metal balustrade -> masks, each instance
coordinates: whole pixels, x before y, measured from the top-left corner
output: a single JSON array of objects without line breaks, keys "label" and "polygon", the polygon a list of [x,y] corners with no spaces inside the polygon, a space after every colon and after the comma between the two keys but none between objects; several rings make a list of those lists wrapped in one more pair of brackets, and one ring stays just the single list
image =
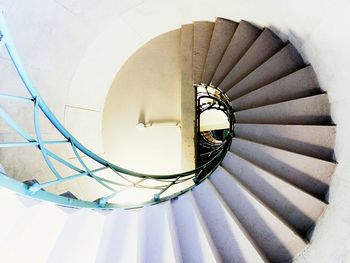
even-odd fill
[{"label": "metal balustrade", "polygon": [[[23,195],[29,195],[35,198],[55,202],[62,205],[76,207],[112,208],[117,207],[131,208],[154,204],[168,200],[186,192],[208,177],[211,173],[220,163],[228,150],[231,141],[233,128],[233,112],[227,100],[222,93],[215,94],[208,92],[198,93],[197,102],[197,120],[201,112],[211,109],[221,110],[227,115],[231,125],[229,134],[219,147],[213,150],[211,154],[207,154],[205,163],[193,170],[175,174],[145,174],[125,169],[107,161],[88,149],[66,129],[51,111],[32,83],[20,59],[2,14],[0,14],[0,44],[7,52],[24,86],[29,93],[29,97],[1,93],[0,98],[10,100],[14,103],[24,102],[31,104],[34,115],[33,123],[35,132],[34,137],[16,121],[16,116],[12,116],[0,106],[0,116],[5,123],[14,129],[24,141],[18,142],[0,142],[0,148],[23,147],[33,147],[40,151],[43,159],[55,177],[54,181],[36,182],[28,185],[18,181],[6,175],[4,171],[0,173],[0,185],[11,189]],[[88,176],[111,193],[98,198],[93,202],[76,199],[68,198],[44,191],[47,187],[74,180],[84,176]],[[147,201],[132,205],[124,205],[108,202],[125,190],[131,188],[142,188],[154,191],[154,197]],[[44,117],[52,124],[63,138],[58,140],[44,140],[42,135],[41,120],[39,115]],[[69,160],[48,148],[63,144],[70,147],[79,165],[74,164]],[[68,176],[57,169],[55,162],[59,163],[75,173]],[[174,192],[174,186],[186,182],[192,182],[185,188]],[[86,159],[91,159],[100,166],[92,169],[87,163]],[[108,171],[109,179],[99,174]],[[202,99],[207,99],[207,103],[201,103]]]}]

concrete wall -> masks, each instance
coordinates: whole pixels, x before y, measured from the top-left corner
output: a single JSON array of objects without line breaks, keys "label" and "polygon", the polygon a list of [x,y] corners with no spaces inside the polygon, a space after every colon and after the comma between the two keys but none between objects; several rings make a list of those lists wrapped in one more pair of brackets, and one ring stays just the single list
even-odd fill
[{"label": "concrete wall", "polygon": [[[148,42],[134,53],[126,62],[116,76],[108,93],[103,112],[102,135],[107,159],[120,166],[140,172],[158,174],[175,173],[181,171],[181,128],[168,122],[180,123],[181,115],[181,85],[180,62],[180,30],[175,30],[163,34]],[[135,126],[139,123],[146,124],[147,128],[140,130]]]},{"label": "concrete wall", "polygon": [[[0,0],[22,57],[35,83],[50,106],[59,117],[64,120],[65,109],[70,106],[93,110],[99,113],[104,105],[105,96],[116,73],[129,56],[140,46],[161,33],[177,28],[182,24],[197,20],[212,20],[216,15],[238,20],[242,18],[262,26],[269,26],[286,39],[290,39],[303,54],[304,58],[313,65],[319,77],[322,88],[328,92],[332,108],[332,115],[337,127],[337,138],[336,155],[339,165],[333,180],[329,197],[330,205],[317,228],[309,250],[300,258],[300,262],[344,262],[349,260],[350,214],[350,177],[349,173],[350,153],[349,135],[350,131],[350,122],[347,117],[350,110],[350,93],[347,88],[350,78],[350,53],[348,49],[350,43],[348,11],[350,7],[350,2],[346,0],[329,1],[325,0],[297,0],[289,1],[267,0],[263,1],[251,0],[195,0],[189,1],[183,0],[173,1],[167,0],[79,1],[57,0]],[[80,114],[78,119],[72,122],[76,125],[85,122],[90,118]]]}]

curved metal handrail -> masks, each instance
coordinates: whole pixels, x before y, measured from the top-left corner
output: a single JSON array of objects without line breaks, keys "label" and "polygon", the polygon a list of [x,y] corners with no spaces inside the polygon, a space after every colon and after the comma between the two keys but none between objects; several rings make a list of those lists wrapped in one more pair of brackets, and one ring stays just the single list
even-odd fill
[{"label": "curved metal handrail", "polygon": [[[16,130],[19,135],[27,141],[25,142],[11,142],[1,143],[0,147],[15,147],[32,146],[37,148],[41,151],[44,161],[56,177],[55,180],[43,183],[37,183],[27,186],[27,193],[40,196],[44,195],[42,189],[56,184],[73,180],[82,176],[88,176],[94,179],[98,183],[111,191],[110,195],[100,198],[95,202],[100,207],[109,207],[107,201],[112,198],[120,192],[115,186],[125,187],[123,188],[138,187],[151,189],[159,191],[153,196],[155,197],[146,204],[151,204],[168,200],[171,195],[161,198],[162,194],[174,185],[188,180],[192,180],[197,184],[199,176],[203,179],[203,173],[209,175],[213,168],[219,164],[227,151],[227,147],[222,147],[222,150],[204,164],[197,168],[186,172],[165,175],[157,174],[148,174],[137,172],[123,168],[107,161],[91,151],[76,139],[60,122],[52,112],[39,94],[30,79],[26,71],[16,50],[2,13],[0,15],[0,44],[5,48],[11,59],[22,82],[30,95],[30,98],[17,96],[8,94],[0,94],[0,97],[13,100],[18,100],[33,103],[35,138],[34,138],[17,124],[5,110],[0,108],[0,115],[6,123]],[[39,115],[40,110],[50,122],[64,138],[63,140],[49,141],[44,141],[41,135]],[[53,144],[70,144],[72,150],[75,156],[82,168],[70,163],[48,149],[47,146]],[[64,177],[60,173],[55,167],[51,160],[55,160],[76,172],[76,174]],[[116,175],[123,179],[123,182],[118,182],[96,175],[105,169],[109,169]],[[80,152],[102,166],[91,170],[81,157]],[[142,183],[146,180],[153,180],[162,184],[153,187]],[[128,176],[140,179],[136,182],[132,181]],[[192,188],[189,188],[174,194],[175,196]],[[230,142],[229,137],[224,143],[227,146]],[[74,200],[69,203],[75,202]]]}]

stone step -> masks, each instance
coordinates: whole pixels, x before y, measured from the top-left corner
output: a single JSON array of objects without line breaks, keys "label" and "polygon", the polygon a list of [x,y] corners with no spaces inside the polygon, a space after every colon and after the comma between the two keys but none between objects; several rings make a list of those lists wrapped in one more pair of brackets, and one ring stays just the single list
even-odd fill
[{"label": "stone step", "polygon": [[225,52],[218,66],[212,79],[212,85],[217,87],[236,64],[246,52],[262,32],[258,27],[254,26],[246,21],[242,20],[239,24]]},{"label": "stone step", "polygon": [[329,187],[330,179],[335,169],[336,165],[335,163],[303,155],[288,151],[265,145],[238,138],[234,138],[231,144],[230,151],[251,162],[269,172],[296,186],[321,200],[325,200],[325,195]]},{"label": "stone step", "polygon": [[171,204],[174,217],[174,222],[182,258],[182,262],[204,263],[221,262],[219,254],[216,249],[215,245],[210,235],[200,214],[192,193],[190,192],[184,195],[183,195],[176,199],[171,201]]},{"label": "stone step", "polygon": [[206,180],[193,190],[194,195],[198,206],[206,225],[220,255],[222,262],[229,262],[234,258],[238,262],[266,262],[265,257],[259,247],[255,243],[221,197],[209,180]]},{"label": "stone step", "polygon": [[[155,206],[150,206],[143,209],[143,215],[141,221],[142,226],[141,227],[142,235],[141,239],[142,247],[141,255],[139,255],[143,262],[161,263],[166,262],[172,263],[176,263],[176,253],[177,251],[173,248],[177,247],[173,244],[173,238],[171,235],[171,231],[169,223],[167,207],[167,203],[163,203]],[[160,249],[160,244],[163,249]]]},{"label": "stone step", "polygon": [[287,222],[299,233],[304,237],[307,237],[308,231],[314,227],[316,221],[323,212],[326,206],[326,204],[289,183],[269,172],[231,152],[228,152],[225,157],[221,165],[233,176],[237,179],[244,185],[262,201],[273,210],[282,218]]},{"label": "stone step", "polygon": [[104,224],[105,216],[98,212],[87,208],[82,208],[71,214],[70,214],[64,227],[60,234],[54,247],[51,252],[47,262],[92,262],[97,256]]},{"label": "stone step", "polygon": [[300,69],[305,66],[302,58],[298,52],[292,44],[288,42],[288,44],[264,63],[252,72],[246,77],[230,89],[226,94],[231,100],[236,99],[270,83],[275,81]]},{"label": "stone step", "polygon": [[138,254],[140,250],[140,232],[141,234],[139,221],[140,213],[138,210],[132,210],[115,209],[112,212],[105,216],[105,221],[103,225],[103,229],[100,240],[99,247],[96,259],[92,259],[97,263],[112,262],[127,262],[134,263],[139,262]]},{"label": "stone step", "polygon": [[[66,213],[57,206],[48,202],[42,202],[27,209],[26,213],[19,216],[11,223],[6,225],[8,216],[13,211],[9,210],[3,211],[1,215],[1,225],[8,228],[9,232],[6,236],[1,233],[0,244],[0,262],[12,262],[16,263],[25,262],[53,262],[48,260],[50,253],[55,246],[58,238],[66,223],[68,216]],[[11,199],[2,200],[2,203],[8,203],[12,205],[16,205],[15,203],[11,203]],[[16,197],[14,193],[11,194]]]},{"label": "stone step", "polygon": [[294,100],[254,108],[236,112],[235,115],[235,119],[237,123],[248,123],[271,124],[289,124],[312,125],[328,125],[332,124],[330,113],[330,108],[328,98],[326,94],[317,95]]},{"label": "stone step", "polygon": [[241,138],[260,143],[279,148],[290,151],[324,160],[330,161],[334,160],[334,153],[333,149],[335,144],[336,126],[294,125],[279,125],[257,124],[236,124],[234,129],[236,137]]},{"label": "stone step", "polygon": [[1,235],[0,244],[0,248],[5,242],[7,236],[11,235],[11,230],[15,228],[17,223],[21,218],[25,216],[30,206],[26,205],[26,203],[21,201],[24,198],[19,198],[19,196],[15,194],[15,192],[9,190],[3,187],[0,187],[0,199],[2,200],[0,203],[0,207],[2,211],[7,211],[6,213],[2,213],[1,219],[0,230],[0,237]]},{"label": "stone step", "polygon": [[214,74],[222,58],[227,47],[231,40],[238,25],[238,23],[227,19],[221,18],[217,18],[214,28],[207,57],[206,63],[204,71],[202,78],[202,83],[209,85]]},{"label": "stone step", "polygon": [[283,41],[269,29],[266,27],[256,40],[247,51],[225,77],[224,79],[218,86],[220,89],[226,92],[243,79],[250,73],[253,71],[266,61],[282,48],[284,45]]},{"label": "stone step", "polygon": [[239,111],[243,110],[281,102],[319,94],[322,92],[320,88],[313,68],[309,65],[299,70],[284,77],[258,89],[238,98],[233,100],[231,104],[235,111]]},{"label": "stone step", "polygon": [[293,257],[301,252],[306,247],[306,242],[286,224],[271,210],[260,201],[246,188],[228,172],[223,168],[220,165],[212,175],[211,174],[210,180],[235,215],[249,234],[266,255],[268,259],[268,262],[289,262]]},{"label": "stone step", "polygon": [[208,22],[204,21],[202,22],[194,22],[193,25],[193,78],[194,84],[200,84],[201,82],[205,64],[207,56],[212,35],[214,27],[214,22]]}]

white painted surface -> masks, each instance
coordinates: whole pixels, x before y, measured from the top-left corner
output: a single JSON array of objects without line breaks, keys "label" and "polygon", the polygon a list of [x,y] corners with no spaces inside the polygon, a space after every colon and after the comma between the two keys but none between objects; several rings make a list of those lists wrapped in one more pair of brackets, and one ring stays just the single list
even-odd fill
[{"label": "white painted surface", "polygon": [[105,217],[104,215],[95,211],[88,209],[80,209],[70,215],[58,237],[58,238],[48,257],[48,262],[65,262],[69,263],[82,262],[94,262],[97,254],[104,223]]},{"label": "white painted surface", "polygon": [[252,240],[248,233],[244,229],[244,228],[218,193],[208,179],[198,187],[193,190],[198,207],[212,238],[214,240],[217,250],[220,255],[223,262],[229,262],[233,258],[238,262],[265,262],[266,260],[255,244],[251,242]]},{"label": "white painted surface", "polygon": [[[175,30],[163,34],[150,41],[140,48],[129,58],[115,77],[110,89],[103,109],[102,132],[103,142],[107,158],[112,162],[121,167],[140,172],[158,174],[169,174],[179,172],[181,168],[181,128],[174,123],[180,123],[181,115],[181,84],[180,61],[180,30]],[[146,125],[145,129],[141,130],[137,127],[138,122]]]},{"label": "white painted surface", "polygon": [[1,209],[4,211],[8,211],[7,213],[3,213],[1,220],[0,229],[0,237],[1,235],[0,243],[0,247],[4,246],[6,240],[11,234],[12,229],[16,226],[18,219],[26,213],[28,209],[23,202],[22,203],[18,197],[12,192],[4,188],[0,188],[0,199],[4,201],[1,202]]},{"label": "white painted surface", "polygon": [[131,211],[115,210],[106,216],[106,220],[105,221],[97,255],[96,260],[97,263],[112,262],[135,263],[137,262],[138,252],[139,216],[140,211]]},{"label": "white painted surface", "polygon": [[209,110],[202,113],[200,119],[200,131],[220,130],[221,129],[229,129],[229,122],[228,122],[226,114],[221,111],[213,110]]},{"label": "white painted surface", "polygon": [[175,224],[181,254],[182,262],[206,263],[217,262],[222,262],[217,251],[203,220],[200,214],[192,193],[187,193],[180,198],[172,201],[172,209],[174,217],[174,226]]},{"label": "white painted surface", "polygon": [[0,258],[0,262],[11,262],[15,263],[28,262],[35,262],[42,263],[47,262],[49,256],[66,222],[68,215],[58,207],[51,203],[47,202],[43,202],[34,206],[29,209],[21,217],[17,217],[14,221],[16,223],[14,227],[10,229],[10,234],[5,237],[0,238],[6,242],[2,242],[0,250],[1,251]]},{"label": "white painted surface", "polygon": [[167,204],[162,204],[146,208],[143,215],[141,219],[143,229],[139,230],[143,232],[143,240],[141,240],[143,245],[142,250],[139,256],[142,262],[153,263],[161,263],[163,262],[176,263],[176,260],[173,242],[171,234],[168,216],[167,211]]}]

